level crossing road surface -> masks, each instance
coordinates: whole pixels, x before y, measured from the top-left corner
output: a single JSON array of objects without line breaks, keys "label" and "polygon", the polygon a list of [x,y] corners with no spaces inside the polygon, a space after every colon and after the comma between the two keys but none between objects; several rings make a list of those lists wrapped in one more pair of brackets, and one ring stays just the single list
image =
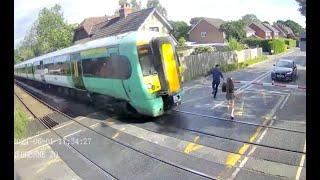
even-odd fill
[{"label": "level crossing road surface", "polygon": [[[235,84],[237,98],[235,102],[235,118],[231,121],[225,96],[220,87],[216,100],[212,97],[211,78],[209,75],[185,84],[182,96],[182,105],[163,116],[156,118],[136,118],[116,113],[111,110],[99,109],[60,94],[44,92],[38,89],[26,86],[50,105],[57,108],[72,117],[73,121],[45,107],[38,102],[17,86],[15,86],[15,93],[22,98],[31,109],[35,108],[36,113],[47,116],[58,124],[53,128],[56,133],[72,142],[75,150],[69,149],[65,143],[59,143],[58,138],[47,130],[43,130],[37,135],[15,145],[15,151],[32,151],[43,150],[55,152],[58,156],[40,160],[34,159],[15,158],[15,172],[20,177],[37,178],[41,177],[62,178],[58,174],[77,179],[177,179],[306,179],[306,166],[305,162],[306,140],[306,90],[253,84]],[[256,82],[271,83],[271,70],[277,58],[248,67],[241,70],[224,74],[225,78],[231,77],[235,80]],[[296,49],[282,56],[293,59],[297,63],[298,77],[297,81],[281,83],[306,86],[306,54]],[[57,141],[34,144],[32,140],[53,138]],[[78,139],[83,143],[75,143]]]}]

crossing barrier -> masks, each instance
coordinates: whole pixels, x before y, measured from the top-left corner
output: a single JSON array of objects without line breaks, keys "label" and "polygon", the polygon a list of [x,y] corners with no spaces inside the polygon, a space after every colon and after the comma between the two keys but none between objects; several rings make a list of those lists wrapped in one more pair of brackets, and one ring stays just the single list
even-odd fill
[{"label": "crossing barrier", "polygon": [[238,81],[234,80],[233,82],[235,83],[244,84],[251,84],[265,86],[269,86],[284,87],[294,89],[299,89],[306,90],[306,87],[305,86],[295,85],[285,84],[279,83],[275,83],[274,81],[270,83],[259,82],[245,81]]}]

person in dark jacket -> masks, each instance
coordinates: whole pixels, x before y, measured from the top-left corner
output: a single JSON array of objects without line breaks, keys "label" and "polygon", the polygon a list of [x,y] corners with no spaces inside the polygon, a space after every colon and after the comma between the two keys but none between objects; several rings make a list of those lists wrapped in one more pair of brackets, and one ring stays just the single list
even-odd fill
[{"label": "person in dark jacket", "polygon": [[235,97],[234,90],[234,86],[232,78],[231,77],[227,79],[226,88],[226,98],[228,101],[228,111],[231,105],[231,118],[233,121],[234,117],[234,108],[235,100],[234,102]]},{"label": "person in dark jacket", "polygon": [[218,63],[215,67],[215,68],[212,69],[212,78],[213,78],[212,82],[212,86],[213,90],[212,93],[214,96],[214,98],[216,98],[217,90],[218,92],[218,87],[220,83],[220,78],[224,79],[224,78],[219,68],[219,67]]}]

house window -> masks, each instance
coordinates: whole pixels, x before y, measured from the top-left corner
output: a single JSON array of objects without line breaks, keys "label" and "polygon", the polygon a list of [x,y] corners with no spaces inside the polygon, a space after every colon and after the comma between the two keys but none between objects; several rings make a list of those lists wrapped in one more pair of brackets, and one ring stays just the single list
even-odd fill
[{"label": "house window", "polygon": [[149,29],[150,31],[154,31],[159,32],[159,27],[150,27]]},{"label": "house window", "polygon": [[202,38],[206,37],[206,32],[201,32],[201,36]]}]

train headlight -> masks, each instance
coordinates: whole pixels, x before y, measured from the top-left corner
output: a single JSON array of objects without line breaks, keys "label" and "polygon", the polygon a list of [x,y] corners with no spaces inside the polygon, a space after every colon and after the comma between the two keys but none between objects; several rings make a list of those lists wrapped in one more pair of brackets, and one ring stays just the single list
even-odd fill
[{"label": "train headlight", "polygon": [[153,90],[155,90],[155,86],[152,84],[147,84],[147,88]]}]

